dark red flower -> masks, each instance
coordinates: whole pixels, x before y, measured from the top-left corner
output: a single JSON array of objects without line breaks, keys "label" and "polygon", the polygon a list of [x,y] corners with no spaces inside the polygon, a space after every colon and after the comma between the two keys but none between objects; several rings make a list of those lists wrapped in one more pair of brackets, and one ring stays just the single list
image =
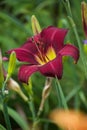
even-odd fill
[{"label": "dark red flower", "polygon": [[8,53],[12,53],[10,52],[15,51],[16,53],[17,59],[22,62],[28,62],[29,64],[21,66],[19,72],[19,76],[18,74],[19,80],[20,80],[27,83],[29,78],[34,72],[38,71],[42,73],[43,75],[51,77],[53,77],[57,76],[59,80],[60,79],[62,78],[63,69],[62,58],[64,56],[70,56],[74,58],[75,63],[76,63],[79,57],[79,52],[78,48],[73,45],[69,44],[64,45],[64,39],[66,35],[68,30],[66,29],[62,29],[50,26],[50,27],[43,29],[41,33],[28,39],[28,41],[23,45],[19,48],[8,51]]}]

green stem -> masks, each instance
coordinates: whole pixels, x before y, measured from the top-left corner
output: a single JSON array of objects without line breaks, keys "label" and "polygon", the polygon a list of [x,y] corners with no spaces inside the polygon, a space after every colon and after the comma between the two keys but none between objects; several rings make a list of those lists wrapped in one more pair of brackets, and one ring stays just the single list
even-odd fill
[{"label": "green stem", "polygon": [[60,95],[59,92],[58,85],[55,84],[55,87],[57,95],[57,99],[59,103],[58,106],[60,109],[61,105]]},{"label": "green stem", "polygon": [[33,100],[29,101],[28,100],[28,104],[32,114],[33,122],[35,121],[36,117],[35,112],[34,105],[32,101]]},{"label": "green stem", "polygon": [[7,76],[6,79],[3,84],[2,89],[2,93],[4,97],[5,93],[6,84],[9,78],[9,76]]},{"label": "green stem", "polygon": [[[57,77],[54,78],[56,78],[56,82],[58,86],[56,86],[57,91],[60,95],[63,107],[66,109],[68,109],[68,107],[63,93],[62,88]],[[58,95],[58,97],[59,97],[59,96]]]},{"label": "green stem", "polygon": [[33,121],[32,130],[36,130],[35,129],[36,124],[35,126],[36,123],[36,117],[34,104],[31,96],[30,95],[30,100],[28,102],[29,107],[32,114]]},{"label": "green stem", "polygon": [[63,0],[62,1],[62,2],[64,5],[66,9],[68,15],[72,17],[72,14],[70,6],[69,0],[66,0],[66,2]]},{"label": "green stem", "polygon": [[7,128],[7,130],[12,130],[10,120],[8,114],[7,104],[5,100],[6,96],[5,98],[5,90],[6,84],[8,80],[8,77],[7,77],[3,85],[2,90],[2,98],[3,108],[3,112],[6,124]]}]

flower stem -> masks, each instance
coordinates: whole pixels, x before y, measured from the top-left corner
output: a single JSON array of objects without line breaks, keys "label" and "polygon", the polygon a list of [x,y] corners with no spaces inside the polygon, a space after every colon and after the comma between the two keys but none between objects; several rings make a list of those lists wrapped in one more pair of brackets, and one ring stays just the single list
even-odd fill
[{"label": "flower stem", "polygon": [[[56,89],[58,95],[57,95],[59,99],[59,94],[61,99],[61,98],[62,104],[65,109],[68,109],[68,107],[62,90],[62,88],[58,79],[57,76],[54,77],[56,78],[56,83],[57,85],[55,85]],[[58,85],[58,86],[57,86]]]},{"label": "flower stem", "polygon": [[5,90],[6,84],[8,80],[8,77],[7,77],[3,85],[2,90],[2,95],[1,93],[2,98],[3,110],[3,112],[6,124],[7,128],[7,130],[12,130],[10,121],[8,113],[7,104],[5,100],[6,96],[5,94]]},{"label": "flower stem", "polygon": [[66,9],[68,15],[72,17],[72,14],[70,6],[69,0],[63,1],[65,0],[62,0],[63,3]]},{"label": "flower stem", "polygon": [[2,94],[4,97],[5,93],[6,84],[9,78],[9,76],[7,76],[6,79],[3,84],[2,89]]},{"label": "flower stem", "polygon": [[50,93],[50,91],[52,87],[51,83],[52,85],[52,78],[51,77],[47,77],[45,83],[42,93],[42,97],[41,101],[37,115],[38,118],[41,114],[43,110],[45,102],[48,97]]},{"label": "flower stem", "polygon": [[33,120],[34,122],[36,118],[35,111],[33,101],[28,101],[28,104],[30,108],[32,115]]},{"label": "flower stem", "polygon": [[32,130],[35,130],[35,126],[36,118],[35,109],[33,101],[31,96],[30,95],[30,100],[28,101],[28,105],[32,114],[33,121]]}]

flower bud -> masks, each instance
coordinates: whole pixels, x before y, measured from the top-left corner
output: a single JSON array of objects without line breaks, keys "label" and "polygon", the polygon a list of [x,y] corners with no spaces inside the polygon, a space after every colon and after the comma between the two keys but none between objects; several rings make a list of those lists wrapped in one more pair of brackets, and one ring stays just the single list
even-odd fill
[{"label": "flower bud", "polygon": [[81,4],[82,9],[81,7],[82,15],[82,20],[83,24],[84,32],[87,38],[87,3],[83,2]]},{"label": "flower bud", "polygon": [[14,72],[16,60],[16,53],[13,51],[10,56],[8,68],[8,74],[10,77],[13,72]]},{"label": "flower bud", "polygon": [[7,83],[7,87],[12,90],[16,92],[21,96],[24,101],[28,101],[28,99],[24,93],[22,91],[19,85],[16,81],[11,78],[10,78]]},{"label": "flower bud", "polygon": [[37,19],[34,15],[32,15],[31,20],[32,26],[33,34],[36,35],[41,32],[41,28]]}]

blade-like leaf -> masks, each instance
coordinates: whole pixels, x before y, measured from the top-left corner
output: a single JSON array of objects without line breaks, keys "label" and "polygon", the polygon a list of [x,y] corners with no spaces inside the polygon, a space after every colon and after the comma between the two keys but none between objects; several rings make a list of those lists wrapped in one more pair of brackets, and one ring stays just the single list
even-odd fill
[{"label": "blade-like leaf", "polygon": [[[22,117],[21,119],[21,117],[16,111],[11,108],[8,107],[8,111],[9,117],[10,115],[12,119],[13,118],[18,125],[23,129],[21,130],[29,130],[29,127],[26,121],[25,120],[24,121]],[[2,106],[0,103],[0,110],[3,111]],[[1,129],[0,128],[0,130],[1,130]]]},{"label": "blade-like leaf", "polygon": [[0,124],[0,130],[6,130],[6,128]]}]

